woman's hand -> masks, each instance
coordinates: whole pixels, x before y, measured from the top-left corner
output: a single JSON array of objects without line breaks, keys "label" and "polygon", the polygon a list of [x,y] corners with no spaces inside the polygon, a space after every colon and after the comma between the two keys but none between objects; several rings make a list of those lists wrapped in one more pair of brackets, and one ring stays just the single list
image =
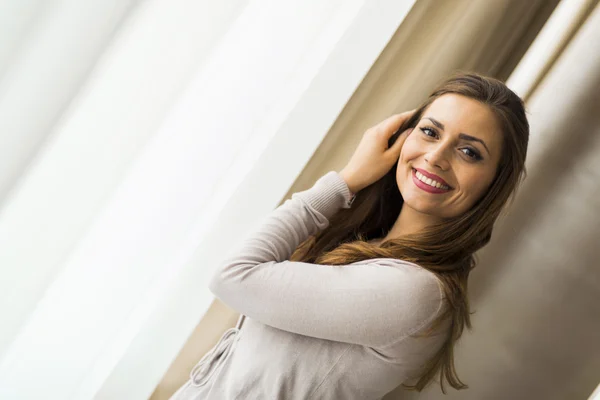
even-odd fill
[{"label": "woman's hand", "polygon": [[391,137],[408,118],[410,118],[416,109],[393,115],[367,130],[364,134],[359,144],[347,165],[340,171],[340,175],[344,179],[352,193],[356,193],[380,179],[391,169],[398,159],[403,145],[407,136],[412,130],[412,128],[406,130],[400,134],[392,146],[388,149],[388,142]]}]

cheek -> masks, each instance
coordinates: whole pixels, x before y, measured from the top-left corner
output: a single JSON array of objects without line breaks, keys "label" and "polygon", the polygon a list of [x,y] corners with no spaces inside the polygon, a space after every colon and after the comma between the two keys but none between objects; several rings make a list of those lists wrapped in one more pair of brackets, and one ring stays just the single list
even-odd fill
[{"label": "cheek", "polygon": [[414,137],[412,132],[406,139],[402,147],[399,157],[398,163],[398,167],[396,172],[396,176],[398,184],[402,192],[404,184],[403,183],[408,179],[413,179],[408,176],[409,173],[408,164],[415,160],[419,156],[419,152],[417,143]]},{"label": "cheek", "polygon": [[402,162],[407,162],[417,157],[419,152],[417,142],[414,135],[414,130],[406,139],[402,147],[399,159]]},{"label": "cheek", "polygon": [[491,182],[491,176],[487,173],[480,173],[472,173],[464,174],[461,180],[462,184],[461,185],[462,192],[467,194],[471,197],[473,202],[480,198],[488,188]]}]

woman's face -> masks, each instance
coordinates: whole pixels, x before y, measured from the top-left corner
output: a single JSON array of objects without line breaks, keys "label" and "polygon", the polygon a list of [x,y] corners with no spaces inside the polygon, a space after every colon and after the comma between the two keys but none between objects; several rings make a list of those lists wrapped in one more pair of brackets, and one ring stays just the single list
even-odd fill
[{"label": "woman's face", "polygon": [[[495,116],[489,107],[477,101],[461,95],[453,94],[445,94],[436,99],[423,113],[415,128],[410,132],[403,145],[399,158],[396,177],[399,188],[404,200],[404,204],[418,212],[445,219],[458,216],[469,210],[485,193],[491,184],[500,161],[502,149],[502,134]],[[436,181],[447,186],[441,188],[434,188],[419,180],[414,169],[438,176]]]}]

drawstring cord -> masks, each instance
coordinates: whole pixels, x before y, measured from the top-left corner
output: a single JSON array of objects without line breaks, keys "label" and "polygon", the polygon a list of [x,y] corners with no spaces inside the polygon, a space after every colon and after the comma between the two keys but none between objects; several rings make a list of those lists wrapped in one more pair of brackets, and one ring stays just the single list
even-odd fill
[{"label": "drawstring cord", "polygon": [[190,374],[191,382],[192,386],[202,386],[208,382],[211,377],[218,368],[227,358],[231,351],[233,342],[239,332],[238,326],[234,328],[231,328],[224,332],[218,343],[195,365]]}]

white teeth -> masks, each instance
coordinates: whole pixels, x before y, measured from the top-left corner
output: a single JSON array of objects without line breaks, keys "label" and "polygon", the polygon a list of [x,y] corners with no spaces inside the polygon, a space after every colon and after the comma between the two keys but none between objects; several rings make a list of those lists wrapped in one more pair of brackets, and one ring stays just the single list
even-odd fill
[{"label": "white teeth", "polygon": [[426,177],[418,171],[415,171],[415,174],[419,180],[429,185],[434,187],[439,188],[446,190],[450,188],[436,181]]}]

